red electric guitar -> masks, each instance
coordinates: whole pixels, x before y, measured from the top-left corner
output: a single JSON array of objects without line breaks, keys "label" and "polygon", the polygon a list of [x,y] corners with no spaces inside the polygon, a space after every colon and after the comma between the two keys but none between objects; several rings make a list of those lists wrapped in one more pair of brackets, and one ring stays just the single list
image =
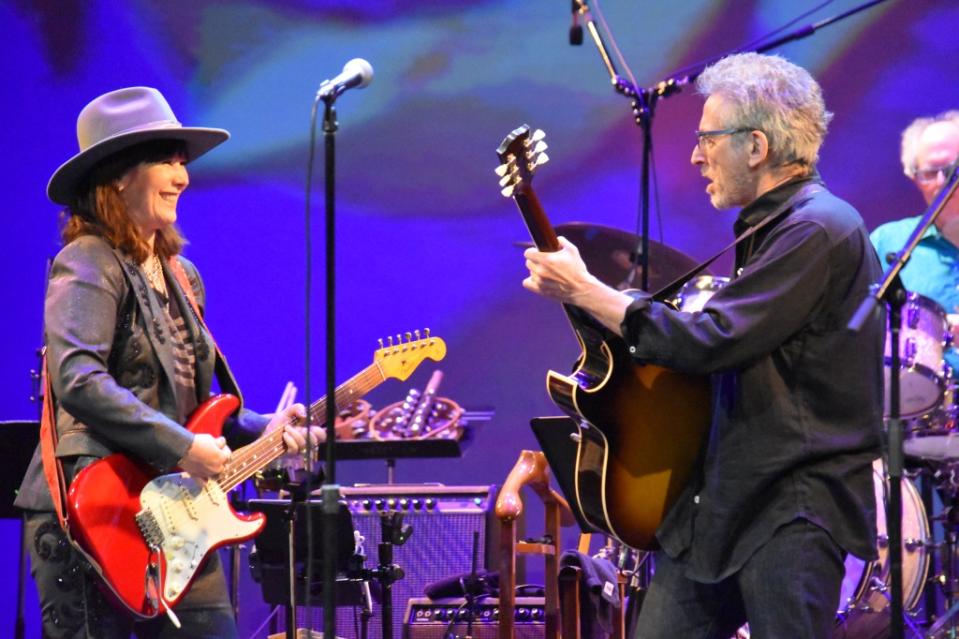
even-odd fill
[{"label": "red electric guitar", "polygon": [[[165,612],[178,624],[170,610],[182,598],[208,554],[218,547],[241,542],[256,536],[266,523],[263,513],[247,515],[235,513],[227,500],[228,492],[285,453],[282,427],[235,451],[225,470],[215,479],[200,483],[182,472],[157,476],[150,468],[120,454],[113,454],[86,467],[78,474],[69,488],[67,509],[70,536],[96,569],[119,602],[137,616],[151,618]],[[372,364],[335,390],[336,406],[346,406],[391,377],[405,381],[424,359],[442,360],[446,352],[445,342],[427,332],[421,339],[419,330],[384,346],[381,339]],[[192,432],[220,436],[224,422],[240,404],[235,396],[223,394],[205,401],[192,415],[186,426]],[[325,422],[326,397],[309,406],[314,424]]]}]

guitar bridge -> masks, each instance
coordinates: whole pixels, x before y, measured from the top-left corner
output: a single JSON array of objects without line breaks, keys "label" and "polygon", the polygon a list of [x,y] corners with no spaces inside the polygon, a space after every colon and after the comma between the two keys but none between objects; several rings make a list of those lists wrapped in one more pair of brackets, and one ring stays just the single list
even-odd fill
[{"label": "guitar bridge", "polygon": [[156,549],[162,548],[163,538],[163,534],[155,517],[150,510],[144,509],[135,516],[136,523],[149,547]]}]

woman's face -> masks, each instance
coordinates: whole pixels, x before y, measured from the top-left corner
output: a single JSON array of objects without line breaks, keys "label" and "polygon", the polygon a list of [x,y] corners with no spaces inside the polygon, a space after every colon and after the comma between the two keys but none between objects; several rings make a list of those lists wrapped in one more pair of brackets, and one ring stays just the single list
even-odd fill
[{"label": "woman's face", "polygon": [[120,178],[117,185],[131,219],[145,237],[150,238],[158,231],[171,225],[177,221],[176,208],[179,197],[189,184],[188,172],[185,164],[186,158],[181,155],[175,155],[165,160],[142,163],[132,168]]}]

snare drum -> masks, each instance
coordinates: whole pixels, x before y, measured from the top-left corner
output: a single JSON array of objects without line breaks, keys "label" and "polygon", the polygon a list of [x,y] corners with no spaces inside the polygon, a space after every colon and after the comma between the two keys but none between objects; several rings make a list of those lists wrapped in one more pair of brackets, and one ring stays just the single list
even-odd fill
[{"label": "snare drum", "polygon": [[[946,315],[942,307],[932,300],[916,293],[909,293],[902,312],[902,327],[900,333],[900,345],[901,367],[899,376],[900,384],[900,417],[918,417],[941,405],[948,377],[944,356],[945,349],[950,340],[950,335]],[[885,416],[890,414],[889,398],[890,394],[889,384],[891,367],[891,350],[888,329],[885,350],[886,383],[885,392]]]},{"label": "snare drum", "polygon": [[[842,584],[840,602],[834,639],[874,637],[884,636],[889,627],[889,599],[890,573],[885,508],[885,483],[880,459],[873,463],[873,473],[877,510],[878,548],[879,560],[872,562],[866,562],[850,555],[845,562],[845,576]],[[903,610],[908,611],[914,609],[918,603],[927,577],[930,561],[927,549],[930,532],[927,516],[920,495],[911,481],[904,477],[902,481],[902,558]]]},{"label": "snare drum", "polygon": [[698,275],[684,285],[677,296],[673,301],[680,311],[689,312],[701,311],[708,300],[720,289],[730,282],[728,277],[717,277],[709,275]]}]

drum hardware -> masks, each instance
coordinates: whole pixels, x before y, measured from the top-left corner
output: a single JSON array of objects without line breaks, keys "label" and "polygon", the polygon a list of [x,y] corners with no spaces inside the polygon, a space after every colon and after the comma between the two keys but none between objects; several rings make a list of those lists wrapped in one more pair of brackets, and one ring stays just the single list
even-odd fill
[{"label": "drum hardware", "polygon": [[[908,551],[913,551],[922,548],[933,548],[937,545],[926,540],[917,538],[905,538],[902,540],[903,548]],[[888,548],[888,538],[886,534],[877,535],[877,544],[879,548]]]}]

